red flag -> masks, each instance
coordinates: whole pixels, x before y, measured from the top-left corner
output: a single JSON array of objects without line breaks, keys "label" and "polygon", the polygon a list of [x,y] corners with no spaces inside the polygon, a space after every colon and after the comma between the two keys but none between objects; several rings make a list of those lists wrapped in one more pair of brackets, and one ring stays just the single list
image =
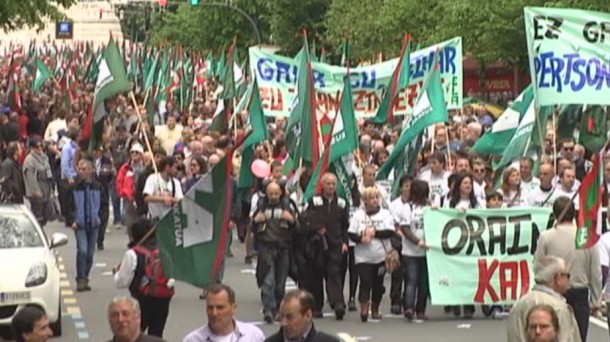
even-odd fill
[{"label": "red flag", "polygon": [[601,162],[602,158],[601,152],[594,155],[593,166],[582,181],[579,191],[579,211],[577,221],[578,224],[576,238],[576,249],[593,247],[599,239],[601,234],[601,218],[600,211],[602,203],[602,189],[603,183],[601,179]]}]

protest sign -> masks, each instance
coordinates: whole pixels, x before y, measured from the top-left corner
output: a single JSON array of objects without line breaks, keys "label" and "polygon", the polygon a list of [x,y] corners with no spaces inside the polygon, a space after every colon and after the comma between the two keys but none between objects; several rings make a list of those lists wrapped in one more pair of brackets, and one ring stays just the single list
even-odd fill
[{"label": "protest sign", "polygon": [[[463,58],[461,37],[457,37],[436,45],[412,52],[410,56],[411,68],[410,86],[406,89],[401,89],[398,94],[399,100],[396,104],[395,115],[405,115],[413,105],[426,77],[431,70],[435,52],[440,51],[440,59],[441,77],[448,109],[462,109],[463,85],[462,62]],[[288,116],[295,96],[298,62],[294,59],[273,54],[251,46],[249,53],[251,75],[255,75],[259,85],[265,116]],[[355,109],[357,118],[374,116],[381,102],[384,91],[390,83],[393,71],[400,59],[396,58],[375,65],[349,68]],[[323,63],[313,62],[314,86],[316,91],[317,107],[318,116],[326,115],[332,119],[339,108],[344,79],[348,69]]]},{"label": "protest sign", "polygon": [[512,303],[528,292],[534,284],[532,264],[537,242],[540,232],[546,229],[551,210],[547,208],[469,210],[465,213],[455,209],[427,210],[424,214],[425,240],[428,246],[427,259],[432,305],[454,305],[477,304]]},{"label": "protest sign", "polygon": [[606,41],[610,38],[610,14],[584,10],[526,7],[524,11],[527,43],[531,76],[535,89],[536,107],[551,105],[567,104],[610,105],[610,65],[608,55],[610,51]]}]

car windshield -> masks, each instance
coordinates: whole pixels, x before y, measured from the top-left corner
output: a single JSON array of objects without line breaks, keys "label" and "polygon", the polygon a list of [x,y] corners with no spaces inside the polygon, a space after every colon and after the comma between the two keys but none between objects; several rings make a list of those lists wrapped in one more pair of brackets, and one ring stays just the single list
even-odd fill
[{"label": "car windshield", "polygon": [[36,227],[25,214],[2,214],[0,218],[0,249],[23,248],[44,247],[43,241]]}]

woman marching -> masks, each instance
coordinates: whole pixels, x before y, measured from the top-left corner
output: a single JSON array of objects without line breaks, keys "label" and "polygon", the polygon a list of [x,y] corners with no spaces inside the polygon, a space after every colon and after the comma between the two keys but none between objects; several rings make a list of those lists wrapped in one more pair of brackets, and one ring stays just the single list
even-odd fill
[{"label": "woman marching", "polygon": [[381,300],[385,291],[384,284],[384,276],[386,272],[385,260],[387,255],[392,249],[389,240],[395,233],[393,217],[387,209],[381,208],[380,193],[376,188],[368,187],[362,193],[363,208],[357,210],[352,218],[348,232],[350,239],[356,243],[354,250],[356,269],[359,275],[360,283],[358,298],[361,308],[360,314],[362,322],[367,322],[370,306],[373,319],[382,319],[379,309]]}]

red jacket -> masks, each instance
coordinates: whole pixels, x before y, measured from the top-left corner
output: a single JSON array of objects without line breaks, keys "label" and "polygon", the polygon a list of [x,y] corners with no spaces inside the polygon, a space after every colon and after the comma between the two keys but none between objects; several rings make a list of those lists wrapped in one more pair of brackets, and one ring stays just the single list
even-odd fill
[{"label": "red jacket", "polygon": [[119,197],[129,199],[127,200],[134,201],[135,199],[135,183],[134,174],[131,165],[131,161],[129,161],[124,164],[120,167],[116,180],[116,190]]}]

